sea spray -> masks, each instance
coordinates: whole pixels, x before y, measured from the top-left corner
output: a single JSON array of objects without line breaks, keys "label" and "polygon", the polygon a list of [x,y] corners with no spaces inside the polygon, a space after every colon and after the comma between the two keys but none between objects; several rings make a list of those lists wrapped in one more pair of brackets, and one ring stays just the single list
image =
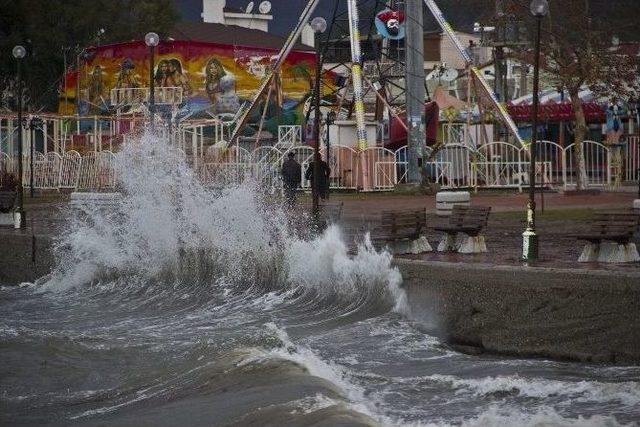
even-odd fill
[{"label": "sea spray", "polygon": [[116,282],[124,278],[126,283],[198,283],[213,287],[221,280],[253,288],[260,286],[266,291],[281,287],[295,287],[314,291],[330,299],[334,297],[387,304],[396,311],[407,315],[408,310],[399,272],[391,266],[391,255],[385,252],[376,252],[367,237],[359,246],[356,255],[350,256],[340,229],[334,225],[314,239],[303,240],[290,226],[292,220],[272,197],[264,197],[257,182],[247,179],[242,183],[215,190],[206,186],[187,163],[184,154],[163,139],[146,134],[139,139],[131,139],[116,156],[117,186],[121,196],[112,205],[76,207],[71,211],[69,225],[57,240],[58,266],[45,282],[44,289],[64,289],[93,283]]}]

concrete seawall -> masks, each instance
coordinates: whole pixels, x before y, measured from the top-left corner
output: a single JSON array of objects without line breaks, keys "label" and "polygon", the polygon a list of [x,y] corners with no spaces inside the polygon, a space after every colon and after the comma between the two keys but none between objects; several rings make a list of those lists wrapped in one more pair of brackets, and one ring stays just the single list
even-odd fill
[{"label": "concrete seawall", "polygon": [[54,264],[52,249],[52,240],[50,236],[42,235],[36,235],[34,239],[30,233],[10,233],[4,234],[0,233],[0,285],[17,285],[23,282],[32,282],[38,278],[50,272]]},{"label": "concrete seawall", "polygon": [[402,273],[414,317],[449,343],[477,350],[522,356],[536,356],[592,362],[640,364],[640,273],[624,273],[596,271],[468,264],[396,259],[395,263]]}]

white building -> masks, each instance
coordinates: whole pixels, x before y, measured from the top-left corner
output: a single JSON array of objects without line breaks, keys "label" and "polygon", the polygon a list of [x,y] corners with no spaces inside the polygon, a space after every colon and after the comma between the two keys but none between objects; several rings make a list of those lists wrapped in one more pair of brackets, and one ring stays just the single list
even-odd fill
[{"label": "white building", "polygon": [[[250,29],[254,29],[266,32],[268,32],[269,22],[273,20],[273,16],[270,13],[270,5],[266,7],[267,2],[259,2],[264,4],[263,9],[266,13],[261,13],[258,2],[251,2],[247,1],[247,6],[244,11],[239,9],[227,7],[226,0],[203,0],[203,7],[202,18],[205,23],[215,23],[227,25],[234,25]],[[250,2],[253,6],[249,6]]]}]

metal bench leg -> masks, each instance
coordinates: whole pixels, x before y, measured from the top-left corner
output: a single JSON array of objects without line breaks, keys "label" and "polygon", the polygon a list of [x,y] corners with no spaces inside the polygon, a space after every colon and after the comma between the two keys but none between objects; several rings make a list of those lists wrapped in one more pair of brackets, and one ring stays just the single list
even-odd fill
[{"label": "metal bench leg", "polygon": [[577,262],[593,262],[598,260],[598,256],[600,251],[600,243],[593,243],[589,242],[584,246],[581,254]]},{"label": "metal bench leg", "polygon": [[459,253],[469,254],[474,253],[483,253],[487,252],[487,249],[484,236],[483,235],[471,236],[465,235],[465,238],[463,242],[460,246],[458,250]]},{"label": "metal bench leg", "polygon": [[600,244],[600,250],[597,259],[598,262],[609,263],[623,263],[640,261],[640,256],[634,243],[620,244],[613,242],[606,242]]},{"label": "metal bench leg", "polygon": [[437,250],[440,252],[451,251],[455,251],[457,247],[456,243],[456,239],[455,235],[449,234],[444,234],[440,242],[439,243]]}]

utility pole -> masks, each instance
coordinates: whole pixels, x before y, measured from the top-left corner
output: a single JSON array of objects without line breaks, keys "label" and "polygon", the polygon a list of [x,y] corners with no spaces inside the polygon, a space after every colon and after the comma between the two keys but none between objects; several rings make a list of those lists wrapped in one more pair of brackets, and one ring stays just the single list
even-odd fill
[{"label": "utility pole", "polygon": [[425,90],[424,57],[423,12],[422,2],[413,0],[405,3],[406,28],[405,48],[406,62],[406,72],[405,77],[408,137],[408,147],[407,154],[408,158],[407,179],[408,184],[421,184],[421,172],[423,152],[426,136],[424,112]]},{"label": "utility pole", "polygon": [[[494,91],[500,103],[507,103],[507,93],[505,89],[507,81],[505,73],[505,62],[504,51],[506,40],[505,16],[503,0],[495,0],[496,26],[494,44],[494,70],[495,74],[494,87]],[[501,135],[503,128],[499,122],[494,125],[494,130],[493,141],[502,140]]]}]

